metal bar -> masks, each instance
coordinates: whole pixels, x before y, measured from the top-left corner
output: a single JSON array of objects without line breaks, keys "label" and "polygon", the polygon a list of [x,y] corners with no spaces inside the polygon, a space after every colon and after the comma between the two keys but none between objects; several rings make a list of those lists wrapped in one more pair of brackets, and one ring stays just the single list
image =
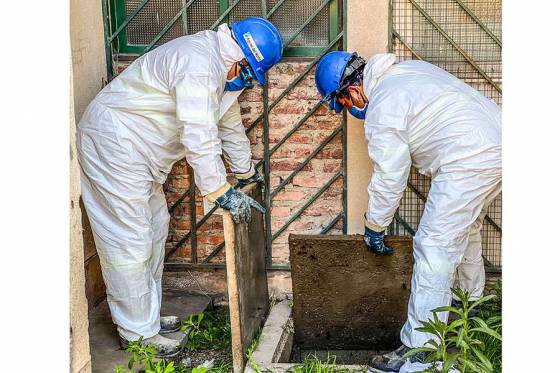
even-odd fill
[{"label": "metal bar", "polygon": [[[176,243],[166,255],[165,257],[165,261],[167,261],[178,249],[182,244],[188,240],[191,235],[191,232],[193,229],[191,226],[191,231],[188,232]],[[196,230],[202,226],[208,219],[218,208],[219,207],[215,206],[205,215],[201,218],[201,219],[196,225],[194,230]]]},{"label": "metal bar", "polygon": [[407,222],[402,219],[398,213],[395,213],[394,217],[397,222],[403,226],[412,236],[414,236],[416,232]]},{"label": "metal bar", "polygon": [[109,38],[110,31],[109,24],[109,14],[108,12],[109,8],[107,4],[107,0],[102,0],[102,11],[104,32],[105,42],[106,69],[107,69],[107,81],[111,81],[113,77],[113,68],[112,64],[113,60],[111,45]]},{"label": "metal bar", "polygon": [[235,0],[233,4],[227,8],[225,12],[216,20],[210,28],[210,30],[213,30],[220,25],[226,16],[228,16],[231,11],[237,6],[240,1],[241,0]]},{"label": "metal bar", "polygon": [[[270,193],[270,145],[269,132],[268,87],[268,73],[266,73],[266,82],[263,88],[263,148],[264,146],[263,153],[264,189],[265,217],[265,239],[266,261],[267,266],[272,265],[272,235],[271,226],[272,218],[271,214],[272,204],[272,199]],[[266,4],[266,0],[262,0],[262,7],[263,17],[267,18]]]},{"label": "metal bar", "polygon": [[109,42],[112,42],[128,25],[145,6],[150,1],[148,0],[143,0],[139,5],[124,21],[109,38]]},{"label": "metal bar", "polygon": [[342,175],[342,171],[338,171],[316,194],[313,195],[311,199],[304,204],[277,232],[275,232],[271,239],[274,240],[292,223],[314,202],[315,202],[317,198],[331,186],[334,182],[338,178]]},{"label": "metal bar", "polygon": [[426,11],[417,4],[415,0],[409,0],[410,2],[422,15],[454,48],[462,55],[473,68],[486,80],[501,94],[502,92],[501,88],[481,69],[475,61],[471,59],[469,55],[443,30],[439,24],[434,21]]},{"label": "metal bar", "polygon": [[[343,234],[348,234],[348,166],[347,137],[347,130],[348,126],[347,117],[347,112],[345,109],[342,114],[342,123],[343,127],[342,136],[342,161],[343,183],[343,195],[342,200],[344,217],[343,224]],[[346,14],[347,4],[347,0],[343,0],[342,17],[343,15],[342,23],[343,31],[343,50],[347,50],[347,18]]]},{"label": "metal bar", "polygon": [[335,136],[342,131],[342,126],[339,126],[324,140],[320,143],[316,149],[293,171],[288,177],[284,179],[272,193],[270,193],[270,198],[273,199],[286,185],[290,183],[295,176],[321,151],[323,150],[325,146],[333,140]]},{"label": "metal bar", "polygon": [[[280,0],[272,7],[270,12],[268,13],[265,14],[267,15],[263,18],[269,19],[268,18],[274,14],[279,7],[285,3],[285,0]],[[262,8],[265,9],[265,7]],[[264,4],[264,1],[263,2]]]},{"label": "metal bar", "polygon": [[388,2],[388,42],[387,46],[388,52],[392,53],[394,52],[393,43],[393,38],[392,40],[393,34],[393,2],[394,1],[390,0]]},{"label": "metal bar", "polygon": [[502,48],[502,44],[500,39],[490,30],[488,28],[476,15],[469,7],[460,0],[455,0],[456,3],[475,21],[487,34],[489,36],[493,39],[495,43],[499,45],[500,48]]},{"label": "metal bar", "polygon": [[404,40],[398,32],[393,30],[393,35],[398,38],[401,43],[408,49],[409,49],[414,56],[418,59],[420,60],[424,60],[424,58],[423,58]]},{"label": "metal bar", "polygon": [[182,15],[182,19],[183,25],[184,35],[187,35],[188,33],[188,23],[187,8],[188,8],[187,4],[185,0],[182,0],[183,4]]},{"label": "metal bar", "polygon": [[306,19],[306,20],[294,33],[284,44],[287,48],[291,43],[303,30],[325,7],[332,0],[324,0],[318,8],[313,12],[311,16]]},{"label": "metal bar", "polygon": [[225,242],[222,242],[214,248],[212,252],[201,262],[204,264],[209,263],[211,259],[213,259],[225,246]]},{"label": "metal bar", "polygon": [[[264,174],[264,200],[266,212],[265,213],[265,230],[266,252],[267,265],[272,263],[272,241],[273,241],[271,229],[271,216],[272,200],[270,192],[270,157],[271,153],[270,150],[269,123],[268,110],[264,110],[263,123],[263,142],[264,149],[263,158],[264,164],[263,168]],[[268,108],[268,80],[263,87],[263,107]]]},{"label": "metal bar", "polygon": [[188,188],[180,197],[180,198],[169,207],[168,212],[171,214],[180,204],[186,197],[189,193],[190,192]]},{"label": "metal bar", "polygon": [[192,227],[196,227],[196,186],[194,180],[194,171],[191,166],[189,170],[190,186],[189,184],[190,206],[190,211],[191,231],[193,232],[191,235],[191,263],[197,263],[198,259],[197,258],[197,232],[196,228],[193,231]]},{"label": "metal bar", "polygon": [[344,215],[344,214],[345,213],[341,212],[326,226],[321,230],[320,234],[325,234],[329,232]]},{"label": "metal bar", "polygon": [[181,16],[183,11],[182,8],[166,25],[156,36],[150,43],[142,52],[142,54],[146,53],[152,49],[159,41],[173,26]]}]

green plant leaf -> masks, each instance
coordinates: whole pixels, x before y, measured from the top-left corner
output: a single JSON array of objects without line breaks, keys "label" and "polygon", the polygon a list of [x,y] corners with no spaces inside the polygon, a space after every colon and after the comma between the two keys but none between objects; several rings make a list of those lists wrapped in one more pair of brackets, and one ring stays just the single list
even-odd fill
[{"label": "green plant leaf", "polygon": [[462,311],[457,309],[457,308],[450,306],[441,306],[443,307],[439,307],[432,310],[432,312],[451,312],[455,313],[459,315],[462,315],[463,313]]},{"label": "green plant leaf", "polygon": [[481,304],[488,301],[493,299],[496,298],[496,295],[495,295],[491,294],[493,295],[488,295],[480,298],[472,303],[468,308],[468,310],[469,312],[476,307]]}]

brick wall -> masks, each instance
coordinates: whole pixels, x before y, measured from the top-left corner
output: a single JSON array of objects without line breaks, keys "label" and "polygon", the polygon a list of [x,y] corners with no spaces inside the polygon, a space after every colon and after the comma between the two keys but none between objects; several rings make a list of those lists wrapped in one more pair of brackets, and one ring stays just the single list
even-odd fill
[{"label": "brick wall", "polygon": [[[341,133],[339,133],[273,199],[272,208],[272,233],[276,232],[330,179],[341,169],[342,161]],[[322,106],[282,145],[271,155],[271,186],[273,190],[301,164],[340,124],[341,116],[331,114]],[[342,211],[342,179],[340,178],[273,242],[273,263],[286,263],[290,260],[287,241],[289,233],[318,233]],[[312,70],[274,107],[269,116],[269,136],[271,148],[282,139],[317,102],[320,98],[315,87]],[[269,72],[269,103],[275,100],[307,66],[308,62],[302,61],[281,62]],[[203,258],[212,251],[214,247],[223,241],[221,221],[221,217],[215,214],[198,231],[198,257]],[[169,204],[173,204],[188,188],[190,183],[188,167],[185,161],[180,161],[174,167],[166,183],[165,188]],[[190,229],[190,201],[187,197],[173,213],[170,226],[170,233],[167,244],[168,249]],[[263,110],[262,89],[254,88],[243,93],[239,99],[244,126],[248,127]],[[253,160],[257,161],[263,159],[263,126],[261,121],[248,135],[252,145]],[[174,260],[190,260],[191,251],[189,241],[175,253]],[[201,196],[197,194],[197,220],[203,216]],[[341,221],[333,229],[330,233],[341,233]],[[223,261],[223,252],[211,261],[214,262]]]}]

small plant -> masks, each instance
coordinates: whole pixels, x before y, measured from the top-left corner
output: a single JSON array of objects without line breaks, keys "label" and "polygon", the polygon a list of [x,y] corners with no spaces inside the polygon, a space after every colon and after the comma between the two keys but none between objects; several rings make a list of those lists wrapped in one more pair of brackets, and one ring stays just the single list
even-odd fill
[{"label": "small plant", "polygon": [[294,373],[351,373],[351,370],[345,368],[341,368],[336,365],[336,356],[327,355],[327,358],[325,362],[321,361],[316,355],[307,355],[304,360],[302,364],[299,364],[290,368],[287,372]]},{"label": "small plant", "polygon": [[[461,307],[457,308],[450,306],[440,307],[433,310],[433,319],[426,321],[422,321],[422,327],[415,329],[436,336],[426,342],[425,346],[413,349],[404,356],[412,356],[420,353],[426,356],[423,362],[432,364],[425,372],[449,373],[452,369],[456,369],[463,373],[489,373],[498,372],[496,362],[492,362],[488,356],[491,352],[495,358],[498,355],[496,349],[500,350],[500,360],[499,365],[501,369],[501,315],[494,312],[488,313],[486,320],[480,317],[484,304],[496,299],[497,295],[493,294],[485,296],[473,302],[469,302],[470,294],[460,289],[452,289],[453,294],[461,301]],[[449,324],[438,319],[437,313],[446,311],[456,314],[458,318]],[[474,310],[478,310],[479,315],[473,315]]]},{"label": "small plant", "polygon": [[229,315],[229,310],[224,307],[211,312],[203,313],[196,315],[191,315],[187,320],[183,321],[182,331],[187,331],[188,335],[188,339],[185,348],[190,351],[205,349],[217,350],[230,348],[231,342],[231,335]]},{"label": "small plant", "polygon": [[127,352],[132,354],[132,355],[128,363],[128,369],[121,365],[120,365],[115,368],[115,373],[134,373],[136,368],[136,372],[155,373],[180,373],[176,368],[174,361],[169,362],[162,360],[158,360],[155,358],[156,354],[156,349],[152,346],[144,344],[141,337],[138,341],[132,342],[126,350]]}]

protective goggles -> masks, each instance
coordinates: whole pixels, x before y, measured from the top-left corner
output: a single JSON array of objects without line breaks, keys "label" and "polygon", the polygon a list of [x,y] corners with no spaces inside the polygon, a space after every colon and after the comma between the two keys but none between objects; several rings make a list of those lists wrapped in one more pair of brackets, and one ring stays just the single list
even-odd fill
[{"label": "protective goggles", "polygon": [[364,59],[357,55],[354,55],[347,64],[340,80],[341,84],[338,88],[329,94],[324,97],[321,101],[321,103],[328,103],[329,109],[334,110],[338,113],[342,110],[342,106],[337,102],[337,98],[340,94],[344,94],[348,88],[350,86],[357,83],[362,81],[363,77],[363,67],[366,63]]}]

